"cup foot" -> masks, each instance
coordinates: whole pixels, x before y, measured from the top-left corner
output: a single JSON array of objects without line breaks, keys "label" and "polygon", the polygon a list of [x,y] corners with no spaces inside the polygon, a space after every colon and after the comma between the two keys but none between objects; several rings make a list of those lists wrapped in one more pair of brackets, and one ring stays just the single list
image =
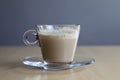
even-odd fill
[{"label": "cup foot", "polygon": [[44,62],[44,64],[43,68],[46,70],[53,70],[51,71],[58,70],[66,70],[72,68],[72,66],[68,63],[50,63]]}]

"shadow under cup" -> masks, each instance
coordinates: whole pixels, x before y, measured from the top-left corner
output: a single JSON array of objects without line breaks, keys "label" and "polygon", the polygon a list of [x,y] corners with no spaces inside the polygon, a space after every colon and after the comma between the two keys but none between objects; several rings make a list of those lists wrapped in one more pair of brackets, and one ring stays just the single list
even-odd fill
[{"label": "shadow under cup", "polygon": [[[43,58],[44,62],[44,63],[46,67],[43,67],[47,70],[56,70],[67,69],[64,67],[69,66],[69,64],[73,61],[75,53],[76,48],[79,35],[80,29],[80,25],[37,25],[35,30],[28,30],[24,33],[23,38],[24,43],[27,45],[34,45],[39,42],[42,53]],[[28,39],[28,35],[26,34],[31,33],[38,36],[38,37],[34,42],[30,42]]]}]

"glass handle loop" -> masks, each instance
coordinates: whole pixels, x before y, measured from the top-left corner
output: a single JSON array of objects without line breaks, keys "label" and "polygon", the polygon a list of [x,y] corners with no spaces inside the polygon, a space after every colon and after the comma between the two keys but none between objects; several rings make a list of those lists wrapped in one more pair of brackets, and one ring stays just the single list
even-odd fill
[{"label": "glass handle loop", "polygon": [[[27,45],[36,45],[34,44],[38,43],[38,38],[36,30],[32,29],[30,29],[26,31],[25,32],[23,35],[23,42]],[[28,36],[29,38],[28,34],[31,34],[37,37],[36,38],[34,41],[29,41]]]}]

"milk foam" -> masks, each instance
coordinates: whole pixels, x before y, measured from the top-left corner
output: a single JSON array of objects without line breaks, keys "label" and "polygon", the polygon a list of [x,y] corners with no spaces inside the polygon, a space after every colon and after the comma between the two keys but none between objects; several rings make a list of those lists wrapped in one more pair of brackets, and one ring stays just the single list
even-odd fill
[{"label": "milk foam", "polygon": [[80,27],[73,26],[71,27],[58,27],[54,29],[55,28],[53,28],[46,30],[42,30],[38,31],[38,33],[40,37],[42,37],[46,38],[44,37],[49,38],[56,38],[54,37],[61,38],[78,38],[79,32]]}]

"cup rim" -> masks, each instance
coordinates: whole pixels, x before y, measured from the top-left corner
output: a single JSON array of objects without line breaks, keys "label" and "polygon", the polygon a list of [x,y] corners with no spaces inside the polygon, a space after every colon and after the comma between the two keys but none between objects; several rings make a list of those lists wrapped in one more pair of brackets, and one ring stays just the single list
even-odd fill
[{"label": "cup rim", "polygon": [[35,25],[36,27],[41,26],[47,26],[45,25],[52,26],[80,26],[80,24],[37,24]]}]

